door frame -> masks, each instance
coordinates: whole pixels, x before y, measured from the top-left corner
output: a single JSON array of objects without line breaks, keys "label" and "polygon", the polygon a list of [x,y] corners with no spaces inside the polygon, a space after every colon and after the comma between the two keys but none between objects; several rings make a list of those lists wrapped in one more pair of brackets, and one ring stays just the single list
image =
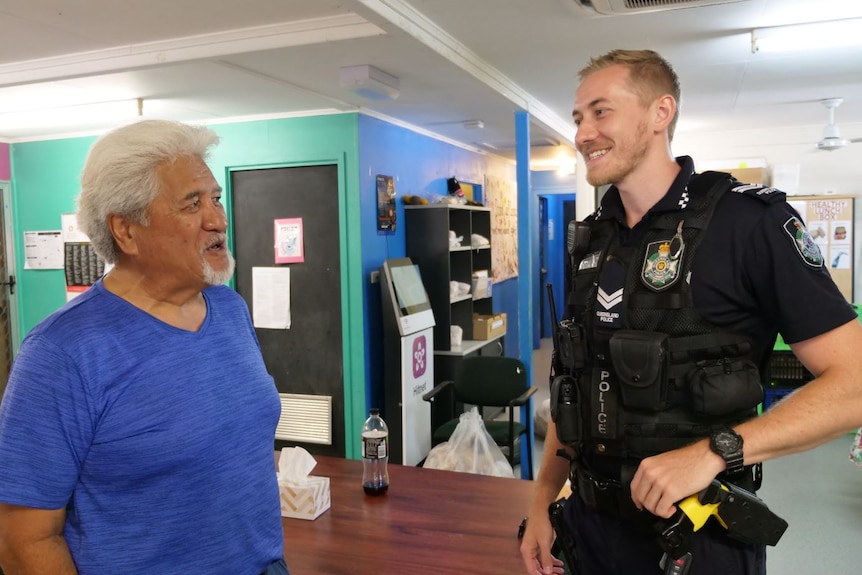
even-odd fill
[{"label": "door frame", "polygon": [[[15,275],[16,280],[20,278],[17,269],[15,246],[14,217],[14,209],[12,189],[10,181],[0,181],[0,199],[3,203],[4,253],[6,263],[7,275]],[[12,360],[16,357],[20,346],[20,324],[18,300],[18,290],[12,294],[8,294],[9,304],[9,323]],[[8,278],[0,278],[0,281],[8,281]]]},{"label": "door frame", "polygon": [[[361,428],[366,416],[365,362],[366,352],[363,333],[364,317],[361,258],[361,228],[358,216],[349,220],[349,214],[360,214],[359,194],[348,197],[346,178],[346,153],[339,152],[329,156],[312,156],[292,155],[292,160],[269,163],[242,164],[226,166],[224,175],[225,207],[228,213],[232,215],[233,193],[231,187],[232,173],[253,170],[304,167],[326,165],[336,165],[337,170],[339,223],[338,231],[340,254],[342,325],[342,349],[345,445],[345,457],[356,459],[360,457],[360,446]],[[233,220],[231,216],[228,225],[228,246],[233,251]],[[235,278],[231,278],[229,285],[236,290]],[[354,182],[354,188],[358,188],[358,182]]]}]

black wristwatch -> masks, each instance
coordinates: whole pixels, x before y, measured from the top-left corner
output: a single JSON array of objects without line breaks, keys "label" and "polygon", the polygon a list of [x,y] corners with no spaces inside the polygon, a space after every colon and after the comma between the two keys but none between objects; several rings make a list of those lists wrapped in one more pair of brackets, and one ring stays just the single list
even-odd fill
[{"label": "black wristwatch", "polygon": [[736,475],[744,471],[743,438],[732,429],[728,428],[723,428],[712,434],[710,438],[710,448],[724,459],[726,466],[726,473],[729,475]]}]

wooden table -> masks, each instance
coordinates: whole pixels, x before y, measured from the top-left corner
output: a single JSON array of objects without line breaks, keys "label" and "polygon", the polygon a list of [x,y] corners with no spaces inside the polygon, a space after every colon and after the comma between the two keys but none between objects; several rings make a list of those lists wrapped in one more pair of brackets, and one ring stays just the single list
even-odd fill
[{"label": "wooden table", "polygon": [[291,575],[415,575],[464,573],[498,575],[521,575],[525,573],[519,552],[518,527],[528,506],[532,492],[532,482],[518,479],[507,479],[389,464],[390,488],[385,496],[365,496],[361,485],[362,461],[315,455],[317,463],[311,474],[331,478],[331,508],[313,521],[283,518],[285,537],[285,556]]}]

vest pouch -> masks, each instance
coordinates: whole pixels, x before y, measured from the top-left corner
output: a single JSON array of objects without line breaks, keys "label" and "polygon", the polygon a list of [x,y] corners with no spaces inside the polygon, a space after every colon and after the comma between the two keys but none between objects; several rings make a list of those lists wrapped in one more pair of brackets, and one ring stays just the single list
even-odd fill
[{"label": "vest pouch", "polygon": [[581,405],[579,383],[574,377],[567,375],[555,377],[550,386],[550,415],[556,426],[556,430],[559,441],[565,446],[576,446],[581,442],[583,424],[580,411]]},{"label": "vest pouch", "polygon": [[751,360],[744,358],[697,362],[697,367],[690,372],[689,381],[693,413],[703,416],[725,416],[754,408],[764,400],[764,394],[758,368]]},{"label": "vest pouch", "polygon": [[628,408],[652,411],[661,411],[667,407],[667,368],[668,354],[667,349],[668,335],[662,333],[631,330],[619,330],[609,340],[610,354],[614,370],[619,382],[622,404]]}]

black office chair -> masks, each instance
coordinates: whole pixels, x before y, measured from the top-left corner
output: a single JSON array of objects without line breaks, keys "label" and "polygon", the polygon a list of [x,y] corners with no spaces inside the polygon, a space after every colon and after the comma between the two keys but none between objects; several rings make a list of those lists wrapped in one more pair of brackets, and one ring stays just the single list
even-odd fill
[{"label": "black office chair", "polygon": [[[459,422],[458,406],[464,405],[476,406],[484,419],[483,407],[507,408],[508,420],[501,421],[494,419],[485,420],[486,429],[497,445],[508,449],[506,456],[511,466],[515,465],[515,439],[527,433],[527,425],[514,420],[515,409],[525,405],[536,391],[536,387],[527,385],[527,370],[523,363],[515,358],[495,356],[467,356],[457,363],[453,380],[442,382],[424,395],[423,399],[432,403],[432,447],[448,440]],[[527,441],[527,460],[529,479],[533,479],[533,459],[531,442]],[[442,405],[435,405],[435,399],[443,401]]]}]

